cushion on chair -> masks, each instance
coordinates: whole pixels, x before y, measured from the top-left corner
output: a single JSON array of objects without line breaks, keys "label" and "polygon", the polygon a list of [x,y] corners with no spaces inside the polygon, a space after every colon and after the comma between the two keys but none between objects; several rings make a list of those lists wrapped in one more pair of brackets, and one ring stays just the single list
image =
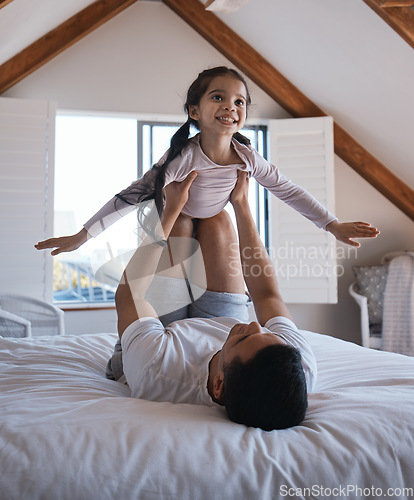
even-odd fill
[{"label": "cushion on chair", "polygon": [[382,337],[382,323],[372,323],[374,324],[370,324],[369,327],[370,337],[375,337],[379,338]]},{"label": "cushion on chair", "polygon": [[388,265],[384,264],[385,265],[369,266],[354,266],[353,269],[357,282],[359,290],[359,293],[367,297],[369,321],[370,325],[378,325],[382,324],[383,308],[384,295],[388,271]]}]

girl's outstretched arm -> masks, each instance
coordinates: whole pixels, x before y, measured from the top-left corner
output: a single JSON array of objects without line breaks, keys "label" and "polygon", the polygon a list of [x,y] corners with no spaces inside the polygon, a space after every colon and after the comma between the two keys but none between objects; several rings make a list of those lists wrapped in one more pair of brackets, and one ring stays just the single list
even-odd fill
[{"label": "girl's outstretched arm", "polygon": [[46,240],[38,242],[35,246],[36,249],[41,250],[50,248],[54,248],[50,255],[57,255],[63,252],[69,252],[73,251],[77,249],[91,237],[85,228],[83,228],[77,233],[69,236],[65,236],[54,238],[50,238]]},{"label": "girl's outstretched arm", "polygon": [[361,244],[357,242],[350,238],[375,238],[380,232],[377,228],[373,227],[368,223],[359,221],[357,222],[353,222],[341,223],[337,220],[331,222],[327,225],[325,229],[333,234],[337,240],[347,244],[358,248]]}]

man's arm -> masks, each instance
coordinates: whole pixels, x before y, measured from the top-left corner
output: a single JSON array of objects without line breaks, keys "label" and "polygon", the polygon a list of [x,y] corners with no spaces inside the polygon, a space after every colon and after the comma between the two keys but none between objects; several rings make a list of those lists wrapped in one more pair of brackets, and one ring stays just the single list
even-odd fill
[{"label": "man's arm", "polygon": [[239,238],[240,253],[244,278],[255,308],[256,315],[260,324],[264,326],[269,319],[276,316],[282,316],[292,319],[289,311],[280,294],[276,276],[273,265],[260,238],[250,210],[248,199],[248,178],[245,172],[239,171],[237,184],[232,193],[230,199],[235,211]]},{"label": "man's arm", "polygon": [[[147,236],[141,244],[130,260],[124,272],[116,292],[115,300],[118,318],[118,331],[120,338],[127,327],[136,320],[143,317],[158,317],[154,309],[145,299],[145,295],[157,269],[164,247]],[[197,174],[192,171],[182,183],[174,182],[165,187],[166,203],[163,214],[155,232],[160,235],[160,240],[167,240],[176,221],[183,207],[187,201],[189,189]]]}]

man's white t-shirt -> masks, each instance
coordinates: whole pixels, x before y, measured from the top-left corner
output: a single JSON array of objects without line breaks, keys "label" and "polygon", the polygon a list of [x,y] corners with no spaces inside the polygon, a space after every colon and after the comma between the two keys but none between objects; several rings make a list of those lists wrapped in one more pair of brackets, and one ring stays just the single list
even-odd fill
[{"label": "man's white t-shirt", "polygon": [[[189,318],[172,323],[165,328],[157,318],[142,318],[129,325],[121,337],[124,373],[133,397],[154,401],[163,401],[216,406],[208,393],[207,386],[209,371],[209,364],[214,354],[220,350],[232,327],[240,322],[233,318]],[[317,371],[316,361],[310,346],[293,322],[281,316],[270,319],[266,324],[263,330],[275,333],[288,344],[300,350],[308,391],[309,393],[314,389]]]}]

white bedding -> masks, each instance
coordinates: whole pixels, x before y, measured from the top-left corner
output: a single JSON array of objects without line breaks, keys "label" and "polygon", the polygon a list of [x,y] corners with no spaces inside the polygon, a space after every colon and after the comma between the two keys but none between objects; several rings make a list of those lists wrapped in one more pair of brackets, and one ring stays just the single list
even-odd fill
[{"label": "white bedding", "polygon": [[105,379],[104,368],[116,339],[113,334],[23,339],[0,339],[0,496],[2,500],[131,499],[218,500],[298,498],[380,498],[393,494],[398,498],[412,498],[414,494],[414,358],[370,350],[326,336],[306,331],[318,361],[317,392],[311,395],[307,417],[302,425],[286,430],[267,432],[231,423],[221,408],[150,402],[129,398],[129,389],[119,383]]}]

